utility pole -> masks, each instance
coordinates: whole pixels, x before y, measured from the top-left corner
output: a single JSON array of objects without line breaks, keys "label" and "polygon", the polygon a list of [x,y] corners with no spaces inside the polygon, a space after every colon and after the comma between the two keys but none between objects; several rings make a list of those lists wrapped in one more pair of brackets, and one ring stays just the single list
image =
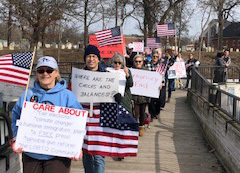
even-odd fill
[{"label": "utility pole", "polygon": [[117,27],[118,23],[118,0],[115,0],[115,6],[116,4],[115,13],[115,27]]}]

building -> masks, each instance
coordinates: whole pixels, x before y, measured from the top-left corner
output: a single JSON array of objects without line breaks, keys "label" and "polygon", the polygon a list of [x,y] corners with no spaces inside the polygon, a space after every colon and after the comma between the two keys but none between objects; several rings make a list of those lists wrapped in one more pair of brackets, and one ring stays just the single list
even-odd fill
[{"label": "building", "polygon": [[[213,47],[214,46],[213,41],[214,38],[218,32],[219,24],[217,19],[212,19],[214,20],[210,21],[207,27],[203,32],[203,41],[204,39],[203,43],[202,48],[211,47]],[[225,21],[224,24],[223,30],[224,29],[232,23],[228,21]]]},{"label": "building", "polygon": [[[240,22],[231,22],[223,31],[223,48],[228,49],[234,50],[234,52],[237,48],[239,51],[240,47]],[[218,46],[218,34],[215,34],[214,38],[212,40],[214,46],[212,46],[216,49]]]}]

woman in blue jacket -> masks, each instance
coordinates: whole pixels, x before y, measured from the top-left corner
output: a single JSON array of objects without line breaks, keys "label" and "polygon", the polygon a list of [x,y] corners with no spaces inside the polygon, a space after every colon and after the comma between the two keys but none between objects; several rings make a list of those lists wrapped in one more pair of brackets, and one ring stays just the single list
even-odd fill
[{"label": "woman in blue jacket", "polygon": [[[58,66],[56,60],[52,57],[47,56],[39,58],[36,68],[36,74],[37,78],[32,89],[28,89],[26,99],[26,101],[58,106],[78,109],[82,109],[82,106],[78,102],[74,94],[70,91],[66,89],[66,81],[61,78],[59,73]],[[18,153],[22,153],[23,168],[23,172],[26,173],[40,172],[45,173],[66,173],[70,171],[71,159],[69,158],[59,157],[48,155],[33,153],[24,152],[23,151],[22,148],[15,148],[15,142],[13,139],[12,145],[11,145],[14,152]],[[24,93],[17,102],[14,107],[12,113],[12,128],[14,136],[14,139],[17,135],[18,128],[16,125],[16,121],[20,119],[21,112],[24,99]],[[77,160],[79,158],[72,158],[73,160]]]}]

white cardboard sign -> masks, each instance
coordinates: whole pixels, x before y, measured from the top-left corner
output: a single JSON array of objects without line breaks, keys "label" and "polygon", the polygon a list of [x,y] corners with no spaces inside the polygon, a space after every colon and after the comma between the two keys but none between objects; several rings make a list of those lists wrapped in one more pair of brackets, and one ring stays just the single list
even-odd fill
[{"label": "white cardboard sign", "polygon": [[85,70],[74,68],[72,70],[72,90],[75,94],[76,95],[79,102],[84,103],[88,103],[92,102],[96,103],[105,102],[115,102],[113,97],[118,91],[119,83],[118,79],[119,79],[118,75],[108,72],[98,72]]},{"label": "white cardboard sign", "polygon": [[169,68],[168,73],[168,79],[173,79],[186,78],[186,71],[185,62],[181,61],[177,61],[179,62],[176,62]]},{"label": "white cardboard sign", "polygon": [[130,88],[132,94],[135,95],[145,96],[154,98],[158,98],[160,93],[160,92],[159,88],[162,82],[162,75],[157,72],[144,70],[134,69],[131,68],[132,77],[133,77],[134,86]]},{"label": "white cardboard sign", "polygon": [[112,68],[108,67],[107,69],[106,67],[106,70],[112,73],[119,75],[119,94],[120,92],[123,97],[124,95],[126,83],[126,75],[123,69],[116,70]]},{"label": "white cardboard sign", "polygon": [[84,110],[81,110],[70,108],[61,107],[53,105],[48,105],[37,103],[29,102],[25,102],[22,111],[20,120],[18,126],[19,126],[16,141],[16,147],[22,147],[25,152],[29,152],[43,154],[58,156],[63,157],[79,157],[81,150],[82,150],[83,138],[86,132],[86,124],[88,112]]},{"label": "white cardboard sign", "polygon": [[144,43],[142,42],[133,42],[133,52],[144,52]]}]

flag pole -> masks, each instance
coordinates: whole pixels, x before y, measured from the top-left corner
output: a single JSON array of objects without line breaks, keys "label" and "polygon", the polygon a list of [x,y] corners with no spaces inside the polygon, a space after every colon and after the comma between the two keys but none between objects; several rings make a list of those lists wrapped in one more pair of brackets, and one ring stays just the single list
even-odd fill
[{"label": "flag pole", "polygon": [[36,52],[37,46],[34,46],[34,52],[33,50],[32,60],[30,68],[29,77],[28,75],[28,80],[25,92],[24,101],[25,103],[26,99],[27,93],[30,81],[30,80],[32,69],[33,64]]},{"label": "flag pole", "polygon": [[175,36],[175,52],[177,55],[177,43],[176,30],[176,22],[174,22],[174,27],[175,33],[174,38]]}]

